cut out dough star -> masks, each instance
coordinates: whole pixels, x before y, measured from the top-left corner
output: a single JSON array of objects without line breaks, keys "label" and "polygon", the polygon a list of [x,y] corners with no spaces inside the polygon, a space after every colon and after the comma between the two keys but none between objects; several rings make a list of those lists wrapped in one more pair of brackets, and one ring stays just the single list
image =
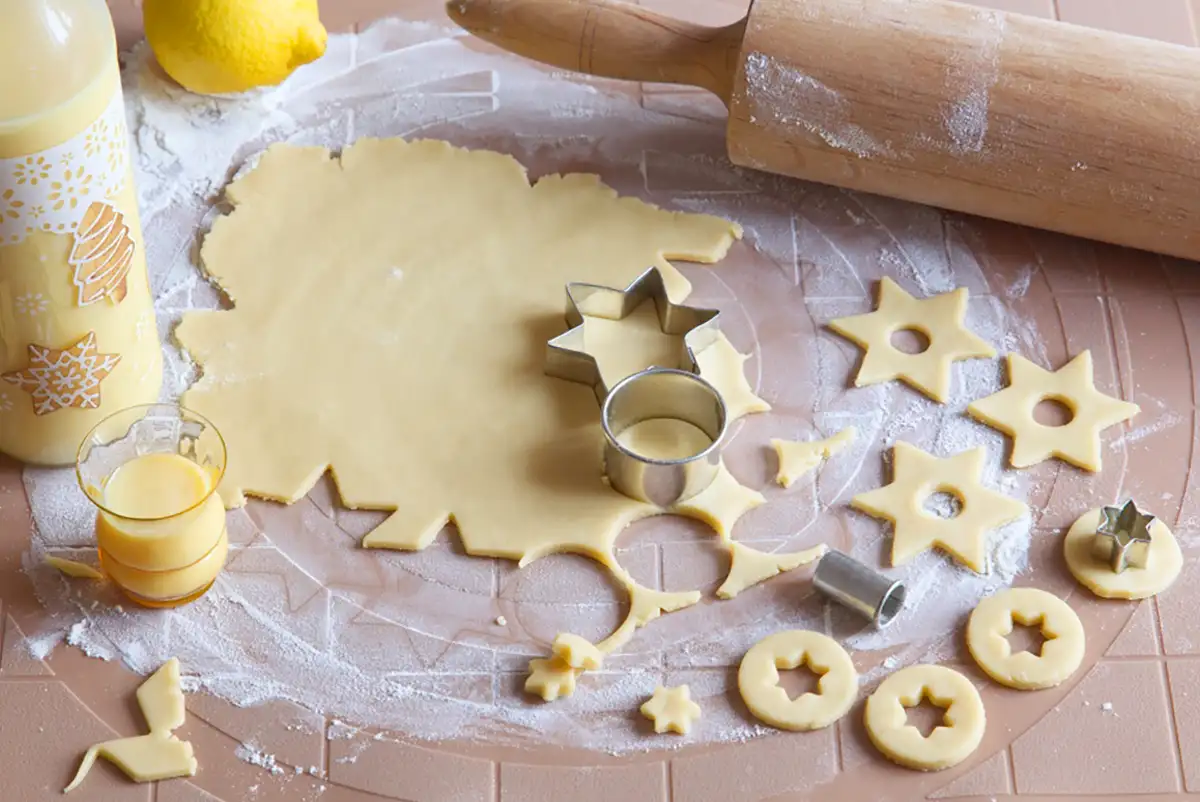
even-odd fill
[{"label": "cut out dough star", "polygon": [[[893,452],[893,482],[887,486],[853,497],[852,506],[874,517],[890,520],[894,525],[892,564],[896,566],[906,563],[919,553],[931,547],[943,550],[968,567],[980,573],[987,573],[986,532],[1026,515],[1028,508],[1024,503],[984,487],[980,482],[985,450],[979,447],[947,458],[937,458],[907,443],[896,442]],[[923,504],[930,495],[939,491],[956,496],[961,504],[959,515],[943,519],[923,511]]]},{"label": "cut out dough star", "polygon": [[33,344],[28,344],[29,366],[22,370],[3,374],[4,380],[30,393],[36,414],[40,416],[67,408],[94,409],[99,407],[101,399],[100,385],[121,360],[120,355],[98,353],[95,332],[89,333],[69,347],[61,350]]},{"label": "cut out dough star", "polygon": [[[925,299],[916,299],[889,278],[884,277],[879,284],[879,300],[875,312],[836,319],[828,324],[830,329],[854,342],[865,350],[862,364],[855,378],[855,386],[860,387],[894,379],[898,379],[943,404],[949,395],[952,362],[973,358],[995,357],[997,353],[988,343],[967,329],[964,322],[968,298],[966,288]],[[928,348],[919,354],[902,352],[891,344],[891,335],[900,330],[914,330],[924,335],[929,341]]]},{"label": "cut out dough star", "polygon": [[653,721],[655,732],[660,734],[669,731],[682,735],[687,735],[693,723],[701,717],[701,707],[691,699],[689,686],[683,685],[673,688],[658,686],[650,699],[641,706],[640,711],[645,717]]},{"label": "cut out dough star", "polygon": [[598,647],[580,636],[568,633],[560,633],[554,641],[552,650],[554,657],[571,668],[578,670],[596,670],[601,667],[603,660],[603,654]]},{"label": "cut out dough star", "polygon": [[[1016,354],[1008,354],[1009,386],[999,392],[970,404],[967,411],[972,417],[1012,437],[1011,466],[1025,468],[1055,457],[1088,471],[1099,471],[1102,465],[1100,432],[1105,428],[1129,419],[1140,411],[1139,406],[1099,392],[1094,385],[1093,363],[1090,351],[1083,351],[1059,370],[1050,372]],[[1040,424],[1034,418],[1034,409],[1042,400],[1055,400],[1067,406],[1074,416],[1066,425],[1053,427]]]},{"label": "cut out dough star", "polygon": [[530,673],[523,688],[526,692],[540,697],[547,702],[572,695],[576,687],[576,681],[580,671],[571,667],[561,658],[556,656],[549,659],[536,658],[530,661]]}]

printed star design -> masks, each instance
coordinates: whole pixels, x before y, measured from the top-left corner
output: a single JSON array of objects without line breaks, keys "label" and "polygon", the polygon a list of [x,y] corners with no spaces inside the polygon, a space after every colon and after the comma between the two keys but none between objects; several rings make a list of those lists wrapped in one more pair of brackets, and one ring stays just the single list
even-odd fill
[{"label": "printed star design", "polygon": [[658,686],[650,699],[641,706],[640,711],[645,717],[653,721],[655,732],[660,734],[668,731],[683,735],[687,735],[693,723],[701,717],[701,707],[691,699],[689,686],[685,685],[672,688]]},{"label": "printed star design", "polygon": [[100,385],[121,360],[120,355],[98,353],[95,332],[90,332],[68,349],[59,350],[34,344],[28,346],[29,366],[22,370],[3,374],[2,379],[30,393],[36,414],[42,416],[65,408],[98,409],[101,400]]},{"label": "printed star design", "polygon": [[572,695],[575,691],[577,678],[581,671],[570,667],[560,656],[547,659],[536,658],[530,661],[530,674],[525,681],[524,690],[528,693],[539,696],[547,702]]},{"label": "printed star design", "polygon": [[[950,392],[952,362],[966,359],[995,357],[997,353],[988,343],[967,329],[964,322],[968,298],[966,288],[925,299],[915,299],[890,278],[884,277],[879,284],[879,300],[875,312],[835,319],[828,324],[830,329],[864,348],[863,360],[854,382],[856,388],[898,379],[940,403],[945,403]],[[912,354],[901,351],[891,344],[891,335],[902,330],[918,331],[929,340],[928,348],[920,353]]]},{"label": "printed star design", "polygon": [[[947,458],[937,458],[907,443],[897,441],[893,450],[893,482],[886,486],[854,497],[850,505],[874,517],[892,521],[894,528],[892,548],[892,566],[902,565],[926,549],[935,548],[945,551],[961,563],[979,573],[987,573],[986,532],[1017,519],[1029,511],[1024,503],[984,487],[980,481],[986,450],[975,448]],[[957,516],[945,518],[926,513],[922,507],[929,496],[939,492],[951,494],[959,500],[962,508]]]},{"label": "printed star design", "polygon": [[[1129,419],[1141,410],[1138,405],[1101,393],[1095,388],[1093,362],[1090,351],[1084,351],[1055,372],[1048,371],[1016,354],[1008,354],[1010,386],[969,405],[968,412],[972,417],[1012,437],[1011,466],[1025,468],[1055,457],[1088,471],[1097,472],[1102,466],[1100,433],[1103,429]],[[1044,426],[1034,419],[1034,409],[1042,400],[1055,400],[1067,406],[1073,414],[1072,420],[1061,426]]]}]

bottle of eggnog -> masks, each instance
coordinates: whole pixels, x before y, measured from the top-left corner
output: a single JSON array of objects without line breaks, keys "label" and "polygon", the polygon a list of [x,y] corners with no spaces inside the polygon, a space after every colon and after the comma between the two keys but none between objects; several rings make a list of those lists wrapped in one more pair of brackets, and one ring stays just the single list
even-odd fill
[{"label": "bottle of eggnog", "polygon": [[158,401],[162,380],[162,355],[148,279],[131,162],[113,25],[105,0],[0,0],[0,451],[30,464],[70,465],[87,432],[104,417],[123,408]]}]

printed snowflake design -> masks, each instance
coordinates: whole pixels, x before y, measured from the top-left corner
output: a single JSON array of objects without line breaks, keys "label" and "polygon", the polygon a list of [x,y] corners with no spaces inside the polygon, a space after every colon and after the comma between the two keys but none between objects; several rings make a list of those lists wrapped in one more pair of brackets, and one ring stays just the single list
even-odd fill
[{"label": "printed snowflake design", "polygon": [[59,164],[65,168],[70,169],[75,159],[74,154],[70,152],[66,152],[60,157]]},{"label": "printed snowflake design", "polygon": [[28,367],[20,371],[3,374],[4,380],[30,393],[36,414],[41,416],[66,408],[94,409],[99,407],[101,400],[100,385],[121,360],[120,355],[98,353],[95,332],[90,332],[68,349],[59,350],[34,344],[28,346],[30,360]]},{"label": "printed snowflake design", "polygon": [[4,413],[12,411],[13,407],[13,404],[7,393],[0,393],[0,413]]},{"label": "printed snowflake design", "polygon": [[15,298],[15,308],[18,315],[35,316],[44,313],[48,308],[48,300],[40,293],[35,293],[31,292],[20,295]]},{"label": "printed snowflake design", "polygon": [[86,157],[93,158],[100,156],[105,149],[109,146],[111,133],[107,120],[103,118],[96,122],[85,136],[84,149]]},{"label": "printed snowflake design", "polygon": [[30,156],[16,164],[13,175],[18,186],[28,184],[35,187],[41,182],[49,179],[52,165],[42,156]]},{"label": "printed snowflake design", "polygon": [[65,208],[76,209],[84,198],[90,194],[93,176],[87,173],[85,167],[79,167],[74,170],[68,169],[63,172],[63,180],[52,182],[48,198],[53,204],[54,211],[60,211]]},{"label": "printed snowflake design", "polygon": [[6,219],[17,220],[20,216],[20,210],[25,204],[21,201],[15,198],[15,190],[9,189],[0,194],[0,224]]},{"label": "printed snowflake design", "polygon": [[28,216],[33,220],[37,220],[46,214],[45,206],[37,205],[32,207],[28,211]]}]

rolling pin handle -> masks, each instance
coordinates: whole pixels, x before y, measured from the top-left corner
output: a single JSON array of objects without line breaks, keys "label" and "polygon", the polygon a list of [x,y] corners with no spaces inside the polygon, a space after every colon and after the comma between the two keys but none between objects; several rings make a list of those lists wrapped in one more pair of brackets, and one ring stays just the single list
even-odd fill
[{"label": "rolling pin handle", "polygon": [[446,12],[455,23],[482,39],[517,54],[560,69],[612,79],[657,82],[697,86],[713,92],[727,102],[731,96],[746,21],[725,27],[706,27],[660,15],[637,6],[610,0],[449,0]]}]

